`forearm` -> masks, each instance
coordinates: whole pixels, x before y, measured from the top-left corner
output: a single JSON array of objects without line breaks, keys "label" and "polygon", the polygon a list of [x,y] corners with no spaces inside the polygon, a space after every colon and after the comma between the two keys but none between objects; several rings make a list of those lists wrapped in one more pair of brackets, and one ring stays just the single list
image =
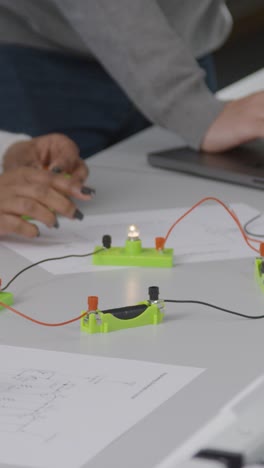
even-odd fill
[{"label": "forearm", "polygon": [[190,52],[182,40],[169,25],[167,20],[156,2],[152,0],[99,0],[95,2],[91,0],[76,0],[73,8],[72,0],[56,0],[57,4],[71,23],[76,26],[82,39],[93,53],[124,90],[139,109],[153,122],[178,133],[193,147],[198,148],[207,129],[223,109],[223,104],[210,93],[204,82],[204,75]]}]

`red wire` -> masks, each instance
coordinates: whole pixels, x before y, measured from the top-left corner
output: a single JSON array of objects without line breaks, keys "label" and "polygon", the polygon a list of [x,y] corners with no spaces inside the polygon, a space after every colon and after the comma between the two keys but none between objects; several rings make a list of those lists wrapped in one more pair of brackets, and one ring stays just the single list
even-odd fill
[{"label": "red wire", "polygon": [[[239,220],[235,214],[230,210],[226,204],[219,199],[215,197],[205,197],[196,203],[181,216],[175,221],[168,231],[164,239],[164,246],[167,241],[169,236],[176,225],[180,222],[189,214],[196,208],[202,204],[208,201],[214,201],[221,205],[229,214],[235,222],[239,229],[245,241],[250,248],[259,254],[259,250],[252,246],[249,241],[254,240],[252,239],[247,237]],[[254,239],[255,242],[261,243],[261,242]]]},{"label": "red wire", "polygon": [[67,325],[80,320],[86,315],[86,312],[77,317],[74,318],[63,322],[56,323],[52,323],[40,321],[29,316],[21,312],[20,312],[12,307],[7,305],[2,302],[0,302],[0,306],[1,306],[20,316],[21,317],[26,319],[36,324],[48,327],[57,327]]}]

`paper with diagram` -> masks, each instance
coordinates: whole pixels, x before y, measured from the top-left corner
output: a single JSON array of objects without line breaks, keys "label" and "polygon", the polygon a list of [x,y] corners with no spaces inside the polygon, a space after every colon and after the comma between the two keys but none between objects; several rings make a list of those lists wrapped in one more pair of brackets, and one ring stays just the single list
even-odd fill
[{"label": "paper with diagram", "polygon": [[[169,209],[153,211],[147,211],[86,216],[81,223],[60,218],[60,230],[51,230],[40,225],[41,237],[34,240],[10,239],[1,243],[33,262],[46,258],[93,252],[95,246],[101,244],[103,234],[111,234],[113,245],[118,246],[124,246],[127,235],[127,229],[130,224],[136,224],[139,228],[143,247],[154,247],[154,237],[165,236],[169,228],[189,207],[185,208]],[[180,223],[176,226],[168,240],[165,247],[173,247],[175,252],[174,261],[175,265],[183,263],[198,262],[231,259],[255,256],[254,252],[246,244],[233,220],[223,208],[215,204],[200,206],[190,214]],[[43,263],[41,267],[54,274],[62,274],[113,269],[114,267],[92,266],[92,257],[87,258],[77,258]],[[259,213],[257,210],[245,204],[232,204],[231,206],[243,224]]]},{"label": "paper with diagram", "polygon": [[203,372],[204,369],[111,358],[54,352],[4,346],[0,346],[0,463],[38,468],[80,468],[113,441],[153,411]]}]

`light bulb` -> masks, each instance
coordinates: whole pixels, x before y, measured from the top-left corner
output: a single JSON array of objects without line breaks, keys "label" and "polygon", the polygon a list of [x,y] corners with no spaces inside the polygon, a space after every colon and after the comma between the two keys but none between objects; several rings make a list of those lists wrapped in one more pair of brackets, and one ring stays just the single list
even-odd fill
[{"label": "light bulb", "polygon": [[139,238],[140,233],[139,230],[136,225],[133,224],[129,226],[128,231],[128,239],[131,240],[138,240]]}]

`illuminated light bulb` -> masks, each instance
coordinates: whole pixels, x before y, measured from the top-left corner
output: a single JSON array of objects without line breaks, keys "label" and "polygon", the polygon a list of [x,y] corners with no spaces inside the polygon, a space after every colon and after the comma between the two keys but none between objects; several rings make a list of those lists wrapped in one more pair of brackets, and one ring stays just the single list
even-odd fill
[{"label": "illuminated light bulb", "polygon": [[136,225],[133,224],[129,226],[128,231],[128,240],[139,240],[139,236],[140,234],[139,230]]}]

